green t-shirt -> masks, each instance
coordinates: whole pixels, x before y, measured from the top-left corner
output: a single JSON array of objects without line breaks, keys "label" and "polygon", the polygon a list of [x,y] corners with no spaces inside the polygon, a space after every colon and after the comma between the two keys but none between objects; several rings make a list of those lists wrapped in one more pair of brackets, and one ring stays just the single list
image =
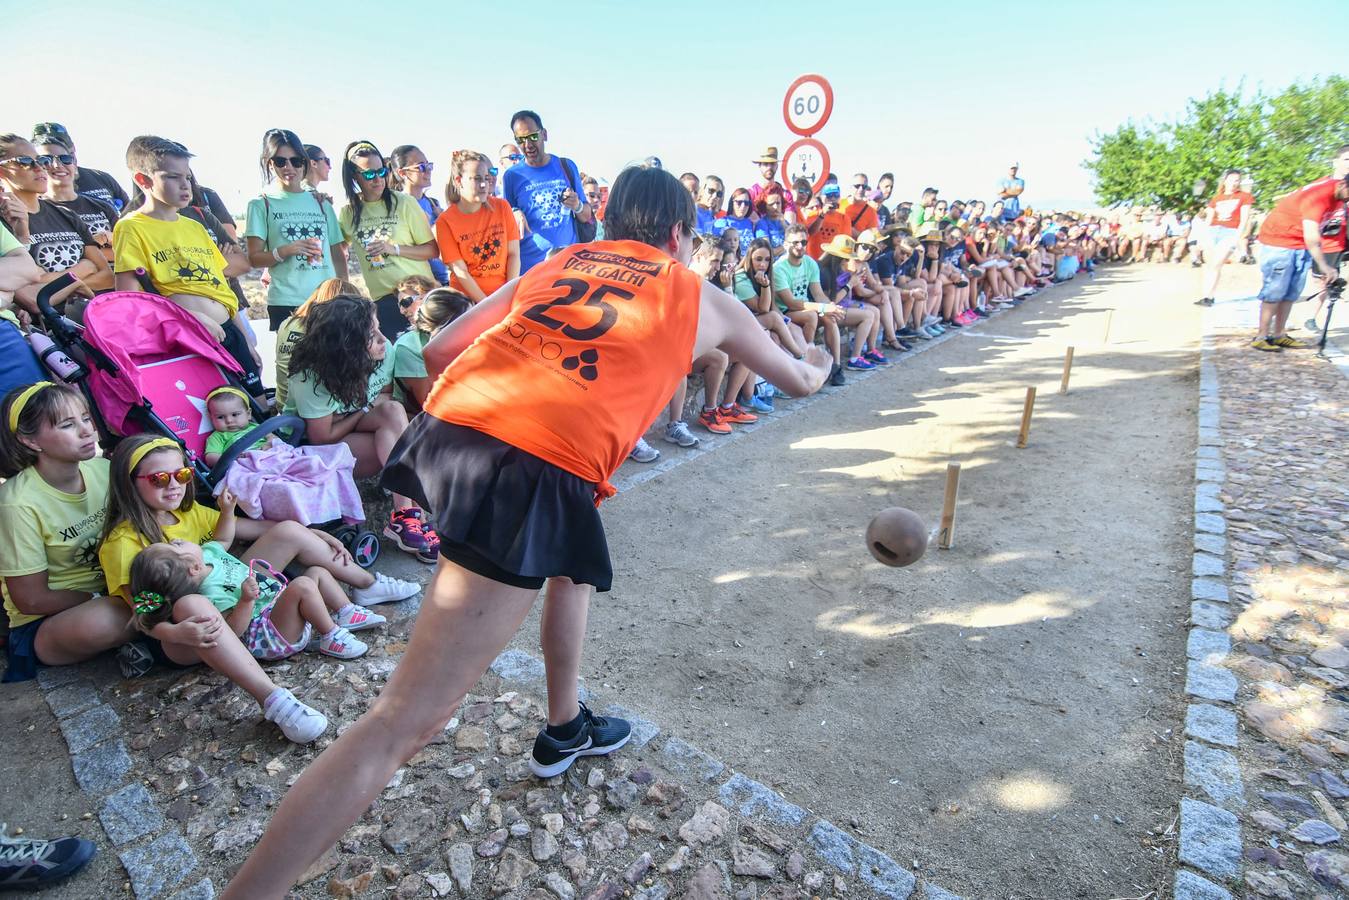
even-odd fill
[{"label": "green t-shirt", "polygon": [[[284,409],[285,413],[307,419],[318,419],[330,415],[354,412],[354,408],[345,408],[320,384],[311,381],[311,373],[305,372],[298,375],[290,375],[288,381],[289,388]],[[372,405],[381,393],[393,380],[395,354],[391,344],[386,339],[384,357],[369,378],[366,405]]]},{"label": "green t-shirt", "polygon": [[911,209],[908,221],[909,230],[917,236],[920,226],[926,222],[926,208],[919,206]]},{"label": "green t-shirt", "polygon": [[340,224],[331,204],[323,202],[310,191],[288,192],[276,185],[262,196],[249,201],[246,216],[245,237],[254,237],[263,241],[267,250],[272,251],[297,240],[318,237],[323,247],[323,257],[312,264],[305,256],[291,256],[269,267],[270,281],[267,297],[268,305],[293,308],[302,304],[324,280],[337,276],[332,261],[331,246],[344,241]]},{"label": "green t-shirt", "polygon": [[735,272],[733,283],[733,293],[737,299],[748,304],[757,302],[760,290],[759,286],[753,282],[747,273],[742,269]]},{"label": "green t-shirt", "polygon": [[22,243],[18,241],[4,224],[0,222],[0,256],[5,256],[16,250],[24,250],[26,249]]},{"label": "green t-shirt", "polygon": [[[204,454],[223,454],[231,447],[250,432],[254,427],[251,423],[246,429],[234,432],[225,432],[213,431],[207,439]],[[261,438],[250,449],[256,449],[266,446],[267,438]]]},{"label": "green t-shirt", "polygon": [[[208,541],[202,545],[203,560],[211,568],[199,588],[199,593],[208,599],[219,612],[226,613],[235,608],[239,601],[243,582],[247,580],[251,570],[247,564],[233,556],[218,542]],[[253,618],[259,616],[263,610],[278,595],[280,585],[269,577],[259,576],[259,596],[254,600]]]},{"label": "green t-shirt", "polygon": [[405,193],[393,192],[394,204],[392,211],[387,210],[384,201],[363,202],[359,228],[353,228],[353,206],[343,207],[339,215],[340,226],[364,277],[369,297],[375,300],[396,292],[396,284],[407,276],[421,275],[434,280],[429,262],[386,254],[378,268],[374,267],[365,252],[365,243],[378,239],[402,246],[416,245],[435,241],[426,215],[415,199]]},{"label": "green t-shirt", "polygon": [[[0,578],[15,577],[47,572],[48,589],[102,593],[107,589],[98,554],[99,542],[104,526],[108,496],[109,464],[107,458],[94,458],[79,463],[86,490],[79,494],[70,494],[57,489],[46,482],[34,467],[27,468],[0,486]],[[19,612],[5,589],[3,597],[11,628],[16,628],[43,617]]]},{"label": "green t-shirt", "polygon": [[784,257],[776,262],[773,267],[773,282],[774,298],[780,310],[787,312],[787,307],[777,296],[777,291],[790,290],[794,298],[803,302],[811,302],[812,298],[809,289],[809,284],[820,282],[820,273],[819,266],[813,258],[805,256],[799,266],[792,265],[788,258]]},{"label": "green t-shirt", "polygon": [[400,335],[393,345],[394,366],[393,371],[394,378],[424,378],[428,375],[423,356],[425,346],[429,341],[430,335],[413,328]]}]

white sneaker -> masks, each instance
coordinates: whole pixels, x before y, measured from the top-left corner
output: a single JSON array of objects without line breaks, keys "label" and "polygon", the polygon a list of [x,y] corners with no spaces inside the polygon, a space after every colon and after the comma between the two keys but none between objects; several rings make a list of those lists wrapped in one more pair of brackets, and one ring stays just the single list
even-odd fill
[{"label": "white sneaker", "polygon": [[1029,287],[1023,287],[1016,290],[1013,295],[1014,298],[1020,298],[1028,295],[1034,293],[1033,289]]},{"label": "white sneaker", "polygon": [[922,324],[926,327],[938,324],[940,320],[939,316],[932,314],[924,317]]},{"label": "white sneaker", "polygon": [[354,603],[367,607],[384,603],[403,600],[413,597],[421,591],[421,587],[416,583],[391,577],[383,573],[374,573],[375,582],[367,588],[357,588],[352,591],[352,599]]},{"label": "white sneaker", "polygon": [[355,603],[351,603],[344,607],[334,618],[335,624],[352,632],[377,627],[387,623],[387,618]]},{"label": "white sneaker", "polygon": [[639,438],[630,454],[630,458],[635,461],[641,463],[648,463],[653,462],[660,457],[659,451],[649,445],[644,438]]},{"label": "white sneaker", "polygon": [[667,424],[665,428],[664,441],[686,448],[696,447],[700,443],[700,439],[693,434],[685,422],[680,419]]},{"label": "white sneaker", "polygon": [[289,689],[278,688],[267,700],[263,707],[265,720],[276,723],[287,739],[300,744],[308,743],[318,738],[328,728],[328,718],[321,713],[298,700]]},{"label": "white sneaker", "polygon": [[319,638],[317,648],[319,653],[341,659],[354,659],[365,655],[369,649],[368,645],[352,635],[350,631],[338,624],[333,633]]}]

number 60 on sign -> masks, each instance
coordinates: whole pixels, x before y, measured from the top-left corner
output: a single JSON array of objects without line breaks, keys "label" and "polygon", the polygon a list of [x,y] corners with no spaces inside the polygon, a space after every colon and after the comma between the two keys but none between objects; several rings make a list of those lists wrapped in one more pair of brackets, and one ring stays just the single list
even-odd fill
[{"label": "number 60 on sign", "polygon": [[824,77],[816,74],[807,74],[796,79],[789,88],[784,98],[783,109],[784,120],[789,130],[801,136],[808,137],[819,131],[831,117],[834,101],[832,87]]}]

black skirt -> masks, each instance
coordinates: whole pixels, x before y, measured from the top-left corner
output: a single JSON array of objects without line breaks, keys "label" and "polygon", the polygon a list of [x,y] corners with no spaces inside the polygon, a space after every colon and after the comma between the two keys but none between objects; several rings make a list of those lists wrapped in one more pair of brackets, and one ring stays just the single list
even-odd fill
[{"label": "black skirt", "polygon": [[547,577],[564,576],[607,592],[612,584],[612,568],[602,521],[594,503],[595,485],[533,455],[482,432],[422,414],[413,420],[391,453],[381,477],[383,487],[412,498],[423,507],[441,542],[441,555],[480,574],[516,586],[538,588]]}]

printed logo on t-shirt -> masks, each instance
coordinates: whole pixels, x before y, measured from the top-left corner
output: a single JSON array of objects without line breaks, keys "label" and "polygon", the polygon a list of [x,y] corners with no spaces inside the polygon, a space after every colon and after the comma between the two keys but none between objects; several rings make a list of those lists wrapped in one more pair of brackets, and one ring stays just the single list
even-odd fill
[{"label": "printed logo on t-shirt", "polygon": [[1215,201],[1216,218],[1220,220],[1227,220],[1233,217],[1237,210],[1241,202],[1240,197]]},{"label": "printed logo on t-shirt", "polygon": [[223,281],[206,265],[195,261],[190,257],[195,256],[210,258],[210,249],[203,247],[174,247],[153,252],[152,257],[155,262],[172,270],[175,277],[187,283],[209,284],[215,287],[223,286]]},{"label": "printed logo on t-shirt", "polygon": [[83,256],[84,242],[77,233],[69,231],[56,231],[31,236],[33,243],[31,252],[35,262],[47,272],[52,273],[65,271],[78,263]]}]

